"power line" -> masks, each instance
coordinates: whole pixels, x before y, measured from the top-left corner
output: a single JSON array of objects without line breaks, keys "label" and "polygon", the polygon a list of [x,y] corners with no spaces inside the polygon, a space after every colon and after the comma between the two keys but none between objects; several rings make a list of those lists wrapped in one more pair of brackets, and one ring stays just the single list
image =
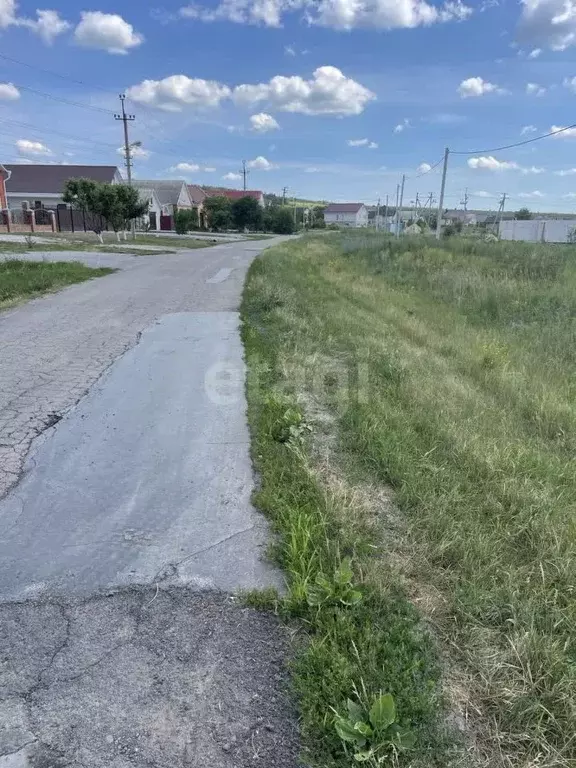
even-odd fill
[{"label": "power line", "polygon": [[529,139],[500,147],[485,149],[480,149],[469,151],[456,151],[450,150],[450,154],[463,155],[469,155],[501,151],[528,144],[553,136],[557,135],[569,130],[576,128],[576,123],[558,130],[549,132],[540,136]]},{"label": "power line", "polygon": [[107,109],[67,99],[57,96],[25,86],[17,83],[16,88],[36,94],[52,100],[61,102],[70,105],[106,114],[114,114],[112,110]]}]

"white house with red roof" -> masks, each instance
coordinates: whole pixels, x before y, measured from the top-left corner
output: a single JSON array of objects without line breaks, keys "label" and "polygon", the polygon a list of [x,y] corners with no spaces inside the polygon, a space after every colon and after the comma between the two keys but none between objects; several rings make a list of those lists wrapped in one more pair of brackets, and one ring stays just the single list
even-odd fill
[{"label": "white house with red roof", "polygon": [[326,225],[334,224],[340,227],[347,228],[359,228],[368,226],[368,211],[366,207],[363,203],[332,203],[325,208],[324,213],[324,218]]}]

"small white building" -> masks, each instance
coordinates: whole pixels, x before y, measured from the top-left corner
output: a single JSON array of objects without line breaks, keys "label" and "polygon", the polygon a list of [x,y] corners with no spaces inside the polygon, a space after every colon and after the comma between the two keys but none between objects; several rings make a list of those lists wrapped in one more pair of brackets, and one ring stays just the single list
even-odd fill
[{"label": "small white building", "polygon": [[340,227],[347,228],[359,228],[368,226],[368,211],[365,205],[361,203],[334,203],[327,206],[324,211],[324,220],[326,225],[334,224]]},{"label": "small white building", "polygon": [[72,178],[84,178],[99,182],[115,184],[124,182],[117,166],[62,165],[43,164],[4,164],[4,168],[12,174],[6,184],[6,190],[8,207],[12,209],[21,209],[24,203],[30,208],[39,209],[55,209],[59,207],[68,207],[62,199],[66,182]]},{"label": "small white building", "polygon": [[142,187],[138,187],[138,192],[140,201],[148,204],[148,212],[140,219],[136,221],[136,228],[139,229],[153,231],[159,231],[162,212],[162,206],[154,189]]}]

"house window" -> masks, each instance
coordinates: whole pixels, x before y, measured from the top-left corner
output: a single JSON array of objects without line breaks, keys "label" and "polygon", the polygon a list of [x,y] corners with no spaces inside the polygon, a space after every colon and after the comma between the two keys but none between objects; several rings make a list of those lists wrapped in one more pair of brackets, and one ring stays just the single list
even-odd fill
[{"label": "house window", "polygon": [[38,200],[34,201],[34,208],[38,210],[38,209],[42,209],[43,205],[41,200]]}]

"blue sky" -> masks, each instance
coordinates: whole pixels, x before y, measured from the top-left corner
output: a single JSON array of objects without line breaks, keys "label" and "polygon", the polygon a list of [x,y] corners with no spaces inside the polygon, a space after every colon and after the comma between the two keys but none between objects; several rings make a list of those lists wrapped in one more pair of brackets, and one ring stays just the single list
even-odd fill
[{"label": "blue sky", "polygon": [[171,0],[147,10],[133,0],[92,0],[82,7],[69,0],[52,0],[48,5],[0,0],[0,55],[0,94],[0,158],[7,162],[120,163],[121,125],[113,120],[120,91],[128,93],[132,139],[142,141],[133,170],[140,178],[182,177],[192,182],[240,187],[238,171],[244,158],[250,167],[249,187],[278,192],[287,185],[289,195],[343,201],[394,200],[401,174],[407,174],[405,201],[439,194],[440,168],[425,173],[441,159],[445,147],[475,153],[450,157],[446,205],[457,206],[468,188],[469,207],[495,208],[502,193],[510,195],[509,208],[568,211],[576,210],[576,130],[499,153],[483,150],[524,140],[576,122],[576,0],[475,0],[439,3],[429,0],[212,0],[186,6],[186,0]]}]

